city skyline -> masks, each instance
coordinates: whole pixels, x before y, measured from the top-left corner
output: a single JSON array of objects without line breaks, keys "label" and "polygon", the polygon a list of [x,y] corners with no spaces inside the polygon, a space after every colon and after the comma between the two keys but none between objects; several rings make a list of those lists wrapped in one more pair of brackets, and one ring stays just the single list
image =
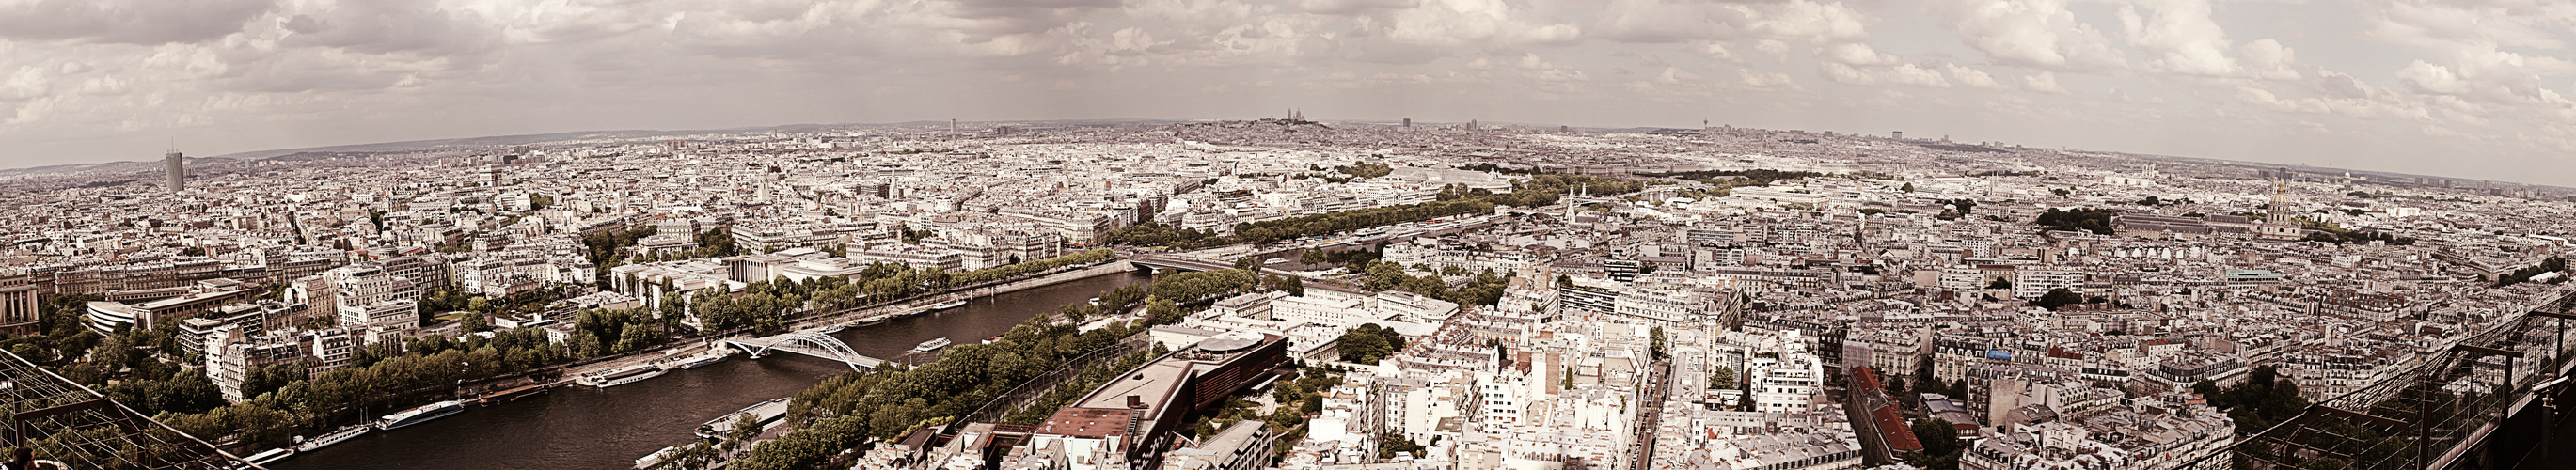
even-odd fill
[{"label": "city skyline", "polygon": [[2416,1],[2300,2],[1949,0],[1920,2],[1604,3],[1465,1],[1014,1],[772,4],[288,4],[238,0],[156,9],[114,2],[0,5],[1,71],[0,164],[13,167],[148,159],[172,140],[197,155],[351,144],[609,129],[719,129],[792,123],[1259,117],[1297,107],[1316,119],[1516,122],[1610,128],[1716,125],[1952,139],[2564,185],[2576,164],[2556,157],[2576,148],[2566,48],[2571,7],[2522,0],[2459,8]]},{"label": "city skyline", "polygon": [[[133,467],[698,469],[1323,470],[1387,464],[1426,469],[1753,470],[2205,470],[2329,461],[2266,449],[2400,449],[2349,468],[2445,468],[2433,455],[2494,455],[2499,468],[2561,468],[2542,444],[2484,431],[2555,419],[2531,402],[2560,394],[2569,362],[2573,207],[2567,189],[1917,138],[1739,127],[1605,131],[1498,124],[1321,123],[1291,119],[955,124],[556,134],[203,159],[0,175],[0,378],[20,385],[0,394],[45,410],[115,403],[31,426],[31,458],[75,468]],[[2361,422],[2387,426],[2455,425],[2392,439],[2333,434]],[[2509,380],[2513,393],[2450,393]],[[142,422],[171,432],[114,434]]]}]

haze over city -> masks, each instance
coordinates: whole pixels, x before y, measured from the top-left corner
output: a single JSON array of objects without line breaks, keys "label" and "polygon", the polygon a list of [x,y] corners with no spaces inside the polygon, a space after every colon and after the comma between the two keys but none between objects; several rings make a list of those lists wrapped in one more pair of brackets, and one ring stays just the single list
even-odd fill
[{"label": "haze over city", "polygon": [[148,159],[173,143],[195,155],[376,142],[611,129],[708,129],[810,123],[1099,118],[1222,119],[1277,117],[1293,106],[1318,119],[1516,122],[1551,126],[1695,128],[1710,125],[1921,136],[2567,185],[2576,184],[2576,112],[2570,109],[2569,3],[2507,0],[2462,4],[2419,0],[2238,2],[2005,0],[1708,2],[1629,0],[1602,2],[1466,0],[1019,0],[820,2],[589,1],[303,2],[220,0],[177,2],[29,0],[0,4],[0,162],[12,167]]}]

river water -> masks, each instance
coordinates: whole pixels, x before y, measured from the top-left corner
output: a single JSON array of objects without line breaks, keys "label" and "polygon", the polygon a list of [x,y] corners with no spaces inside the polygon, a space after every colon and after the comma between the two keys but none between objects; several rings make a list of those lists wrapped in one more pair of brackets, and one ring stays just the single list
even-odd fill
[{"label": "river water", "polygon": [[[488,407],[469,407],[465,413],[392,431],[378,432],[267,466],[277,470],[369,469],[476,470],[512,468],[535,469],[631,469],[634,460],[667,446],[690,442],[697,425],[764,400],[791,396],[849,368],[836,361],[784,353],[753,361],[739,355],[724,362],[608,389],[574,386],[558,388],[548,394]],[[944,336],[961,345],[999,334],[1035,315],[1052,312],[1064,304],[1081,302],[1105,290],[1146,280],[1142,274],[1107,275],[977,299],[965,307],[850,329],[834,335],[869,357],[896,359],[923,341]]]}]

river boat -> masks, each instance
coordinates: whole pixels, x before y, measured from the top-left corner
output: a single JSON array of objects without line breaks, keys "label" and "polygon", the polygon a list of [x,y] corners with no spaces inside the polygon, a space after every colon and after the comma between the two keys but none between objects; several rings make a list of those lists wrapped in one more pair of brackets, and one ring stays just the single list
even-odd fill
[{"label": "river boat", "polygon": [[754,415],[758,427],[765,429],[782,420],[786,413],[792,397],[784,397],[752,404],[738,411],[715,418],[697,427],[696,436],[708,439],[719,439],[730,434],[741,415],[748,414]]},{"label": "river boat", "polygon": [[683,370],[696,368],[714,364],[725,360],[733,354],[733,350],[723,347],[716,347],[704,352],[684,358],[675,367]]},{"label": "river boat", "polygon": [[956,308],[965,306],[968,302],[964,300],[952,300],[952,301],[936,304],[929,307],[932,310],[943,310]]},{"label": "river boat", "polygon": [[480,397],[480,402],[487,406],[493,404],[510,402],[531,396],[547,393],[551,388],[545,384],[540,383],[520,386],[491,393]]},{"label": "river boat", "polygon": [[649,364],[641,364],[583,376],[576,380],[582,384],[600,388],[605,388],[637,382],[659,376],[666,372],[659,367]]},{"label": "river boat", "polygon": [[638,459],[635,462],[635,469],[641,470],[653,468],[659,466],[671,457],[676,455],[685,450],[679,446],[669,446]]},{"label": "river boat", "polygon": [[243,458],[244,461],[255,465],[265,466],[292,456],[297,452],[289,448],[278,448],[251,455]]},{"label": "river boat", "polygon": [[347,427],[301,442],[294,447],[297,452],[310,452],[364,435],[375,429],[368,426],[361,425]]},{"label": "river boat", "polygon": [[916,346],[912,351],[915,352],[929,352],[944,348],[952,344],[948,338],[944,337],[940,337],[925,341]]},{"label": "river boat", "polygon": [[904,311],[891,315],[885,318],[899,318],[916,316],[932,312],[931,308],[917,304],[914,304],[903,307]]},{"label": "river boat", "polygon": [[444,401],[426,405],[383,417],[375,426],[379,430],[391,430],[414,425],[459,413],[465,410],[462,403],[457,401]]}]

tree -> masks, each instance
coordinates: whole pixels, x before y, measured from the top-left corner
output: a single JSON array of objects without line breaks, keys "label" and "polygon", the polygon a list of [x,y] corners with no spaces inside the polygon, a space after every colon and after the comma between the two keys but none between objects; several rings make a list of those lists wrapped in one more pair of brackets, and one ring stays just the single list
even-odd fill
[{"label": "tree", "polygon": [[1955,424],[1942,419],[1916,420],[1911,427],[1913,432],[1925,448],[1925,453],[1936,455],[1947,454],[1962,449]]},{"label": "tree", "polygon": [[1667,356],[1667,348],[1665,332],[1661,326],[1650,327],[1650,350],[1653,358],[1657,359],[1661,359]]},{"label": "tree", "polygon": [[1379,459],[1384,460],[1392,459],[1398,454],[1413,454],[1424,449],[1424,446],[1417,444],[1401,433],[1390,433],[1382,435],[1379,450]]},{"label": "tree", "polygon": [[1990,282],[1986,287],[1988,289],[2011,289],[2013,284],[2008,279],[1999,277]]},{"label": "tree", "polygon": [[1914,380],[1911,388],[1919,393],[1941,393],[1946,391],[1934,373],[1935,369],[1931,357],[1927,355],[1919,360],[1912,376]]},{"label": "tree", "polygon": [[1711,389],[1732,389],[1736,388],[1737,372],[1729,366],[1718,366],[1712,371],[1709,383]]},{"label": "tree", "polygon": [[2083,303],[2085,299],[2082,295],[2065,288],[2053,288],[2031,304],[2053,311],[2065,306]]},{"label": "tree", "polygon": [[1170,324],[1179,323],[1185,315],[1175,303],[1167,299],[1155,299],[1147,304],[1146,315],[1152,324]]},{"label": "tree", "polygon": [[2120,212],[2112,209],[2080,208],[2069,211],[2051,208],[2039,216],[2034,223],[2042,231],[2076,231],[2089,232],[2100,235],[2112,235],[2116,232],[2109,222]]},{"label": "tree", "polygon": [[724,449],[728,451],[736,449],[743,443],[760,434],[759,418],[753,413],[742,413],[736,420],[725,437]]},{"label": "tree", "polygon": [[476,312],[468,312],[462,317],[460,327],[461,331],[468,333],[483,331],[490,328],[489,321],[484,313]]},{"label": "tree", "polygon": [[1336,344],[1342,361],[1361,364],[1373,364],[1401,350],[1406,343],[1401,334],[1373,323],[1368,323],[1347,331],[1339,337]]},{"label": "tree", "polygon": [[1904,459],[1911,465],[1930,470],[1957,470],[1958,462],[1965,447],[1959,439],[1954,424],[1940,419],[1916,420],[1911,426],[1911,430],[1925,448],[1920,453],[1908,453]]}]

